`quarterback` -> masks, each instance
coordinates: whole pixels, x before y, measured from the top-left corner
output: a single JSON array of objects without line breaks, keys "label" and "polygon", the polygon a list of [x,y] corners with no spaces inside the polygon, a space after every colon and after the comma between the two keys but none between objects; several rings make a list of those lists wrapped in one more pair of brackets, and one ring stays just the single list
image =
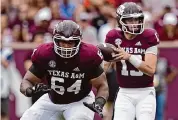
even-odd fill
[{"label": "quarterback", "polygon": [[115,53],[116,54],[112,54],[113,60],[112,58],[111,62],[116,62],[117,78],[118,83],[120,88],[116,96],[117,96],[115,102],[113,120],[134,120],[135,118],[138,120],[154,120],[155,116],[156,107],[155,90],[153,86],[153,76],[155,72],[157,60],[157,46],[159,43],[159,39],[156,31],[152,29],[144,29],[144,17],[143,12],[141,7],[136,4],[132,2],[127,2],[117,7],[117,19],[120,29],[111,29],[106,36],[105,42],[115,45],[118,48],[114,49]]}]

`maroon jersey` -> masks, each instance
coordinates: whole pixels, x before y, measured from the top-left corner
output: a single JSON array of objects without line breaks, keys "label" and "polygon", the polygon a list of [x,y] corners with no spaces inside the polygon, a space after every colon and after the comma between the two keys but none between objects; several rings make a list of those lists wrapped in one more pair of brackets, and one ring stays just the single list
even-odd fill
[{"label": "maroon jersey", "polygon": [[[127,40],[125,37],[123,32],[119,30],[114,29],[108,32],[110,33],[107,34],[105,42],[108,43],[110,43],[116,46],[116,47],[119,45],[127,52],[134,55],[138,56],[144,60],[144,58],[147,48],[157,45],[159,42],[156,31],[152,29],[145,29],[143,33],[138,35],[133,39],[131,40]],[[120,60],[122,61],[116,63],[117,67],[117,76],[118,82],[120,87],[129,88],[137,88],[153,86],[153,77],[151,77],[147,75],[140,71],[132,65],[129,61],[124,60]]]},{"label": "maroon jersey", "polygon": [[72,58],[68,59],[61,58],[60,56],[55,53],[54,48],[54,44],[52,43],[45,43],[47,44],[43,44],[36,49],[34,51],[32,55],[32,61],[34,65],[38,67],[40,71],[38,71],[44,74],[41,76],[35,75],[40,78],[41,78],[45,76],[47,80],[49,85],[52,89],[49,95],[51,99],[54,103],[63,104],[65,104],[73,102],[80,100],[86,96],[88,95],[91,90],[92,85],[90,84],[90,80],[99,76],[104,71],[96,72],[97,71],[103,59],[98,48],[90,44],[82,43],[81,42],[79,53]]}]

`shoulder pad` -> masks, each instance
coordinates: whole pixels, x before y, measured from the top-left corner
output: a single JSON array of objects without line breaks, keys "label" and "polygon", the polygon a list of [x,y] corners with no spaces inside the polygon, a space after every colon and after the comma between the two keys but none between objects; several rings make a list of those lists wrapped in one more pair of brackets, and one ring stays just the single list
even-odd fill
[{"label": "shoulder pad", "polygon": [[34,49],[31,57],[33,63],[37,63],[37,64],[41,63],[41,62],[46,60],[48,57],[46,56],[50,56],[51,51],[52,49],[50,48],[54,45],[51,45],[54,43],[44,43],[46,44],[42,44],[38,46],[38,47]]},{"label": "shoulder pad", "polygon": [[143,33],[142,34],[142,35],[145,39],[147,42],[149,46],[154,46],[158,44],[159,44],[159,36],[156,30],[152,29],[145,29]]},{"label": "shoulder pad", "polygon": [[149,29],[145,29],[142,34],[144,37],[148,37],[153,36],[157,33],[155,29],[147,28]]},{"label": "shoulder pad", "polygon": [[90,61],[93,63],[91,64],[100,65],[103,60],[103,57],[98,47],[95,46],[91,44],[86,43],[82,43],[81,53],[83,53],[81,55],[82,59],[86,59],[83,61]]},{"label": "shoulder pad", "polygon": [[114,29],[113,29],[109,31],[106,36],[110,38],[112,38],[118,36],[118,32],[120,32],[120,30]]},{"label": "shoulder pad", "polygon": [[117,38],[122,38],[121,30],[115,29],[113,29],[109,31],[106,36],[105,42],[108,43],[113,43],[111,41],[116,39]]}]

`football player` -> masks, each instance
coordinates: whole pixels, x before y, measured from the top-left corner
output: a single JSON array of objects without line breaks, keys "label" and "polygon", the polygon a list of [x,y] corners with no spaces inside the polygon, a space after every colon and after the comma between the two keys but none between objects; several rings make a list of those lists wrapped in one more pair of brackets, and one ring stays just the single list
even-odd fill
[{"label": "football player", "polygon": [[[34,49],[32,56],[32,61],[33,63],[25,75],[21,84],[20,90],[25,96],[30,97],[39,93],[46,93],[25,112],[21,118],[21,120],[56,120],[60,117],[64,117],[65,120],[93,120],[94,116],[94,111],[102,115],[102,110],[108,96],[108,87],[105,74],[100,64],[102,63],[103,57],[98,48],[92,45],[81,42],[82,37],[82,33],[80,29],[79,25],[72,21],[68,20],[63,21],[58,23],[54,30],[53,42],[40,45],[37,49]],[[97,93],[96,98],[91,90],[92,86],[97,87]],[[48,86],[40,83],[42,78],[46,78],[48,82]]]},{"label": "football player", "polygon": [[115,54],[113,54],[114,59],[110,62],[116,62],[117,76],[118,81],[120,88],[117,94],[116,101],[115,99],[114,113],[113,120],[132,120],[136,117],[137,120],[154,120],[155,116],[156,107],[155,90],[153,86],[153,76],[155,72],[157,60],[157,46],[159,43],[159,39],[156,31],[152,29],[144,29],[144,17],[143,12],[141,7],[136,4],[132,2],[127,2],[117,7],[117,19],[120,30],[114,29],[108,32],[105,42],[115,45],[117,47],[115,50]]}]

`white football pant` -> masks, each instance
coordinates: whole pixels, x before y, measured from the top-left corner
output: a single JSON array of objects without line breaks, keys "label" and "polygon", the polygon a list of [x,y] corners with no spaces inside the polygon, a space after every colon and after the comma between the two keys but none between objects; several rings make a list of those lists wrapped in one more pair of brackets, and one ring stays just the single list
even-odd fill
[{"label": "white football pant", "polygon": [[155,91],[154,87],[149,87],[145,88],[120,88],[119,92],[117,93],[117,97],[115,102],[114,111],[114,119],[112,120],[134,120],[136,116],[136,119],[139,120],[153,120],[155,119],[156,105]]},{"label": "white football pant", "polygon": [[94,93],[91,91],[88,96],[87,96],[81,100],[80,101],[68,104],[54,104],[49,98],[48,94],[45,94],[41,97],[27,110],[25,112],[23,115],[20,120],[63,120],[63,118],[66,120],[93,120],[94,116],[94,112],[92,111],[88,108],[83,105],[83,102],[91,103],[94,102],[95,98]]}]

